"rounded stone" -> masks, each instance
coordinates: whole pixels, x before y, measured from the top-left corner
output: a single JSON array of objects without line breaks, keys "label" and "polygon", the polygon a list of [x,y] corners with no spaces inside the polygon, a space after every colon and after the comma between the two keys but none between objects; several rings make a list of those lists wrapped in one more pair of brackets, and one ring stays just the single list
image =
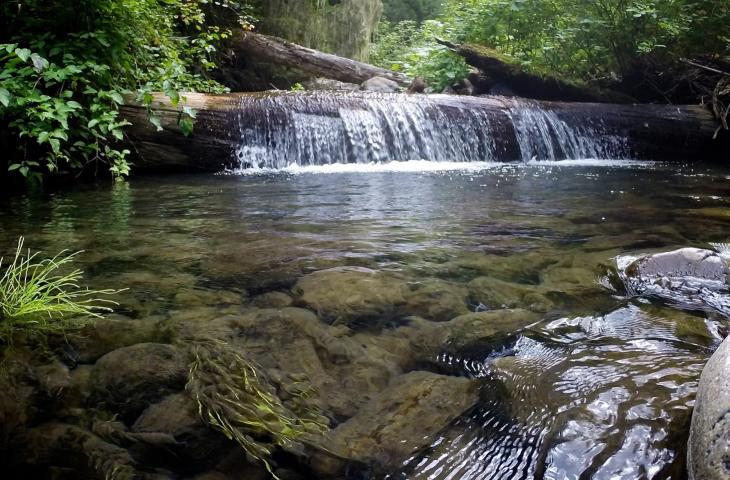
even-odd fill
[{"label": "rounded stone", "polygon": [[691,480],[730,480],[730,336],[721,345],[708,362],[701,375],[692,420],[688,448],[688,468]]}]

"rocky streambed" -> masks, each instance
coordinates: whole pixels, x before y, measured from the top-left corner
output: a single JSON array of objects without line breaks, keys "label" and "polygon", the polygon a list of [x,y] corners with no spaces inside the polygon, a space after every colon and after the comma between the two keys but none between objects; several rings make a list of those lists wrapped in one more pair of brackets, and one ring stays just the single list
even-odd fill
[{"label": "rocky streambed", "polygon": [[[727,332],[725,260],[703,241],[722,241],[727,227],[726,192],[713,181],[725,173],[712,171],[699,176],[653,167],[644,170],[552,165],[467,173],[307,175],[280,177],[177,177],[167,184],[151,179],[117,187],[62,192],[41,202],[27,196],[0,206],[3,239],[22,233],[48,252],[70,243],[88,251],[79,258],[96,288],[124,286],[116,312],[62,338],[49,338],[45,344],[19,338],[5,362],[0,397],[4,475],[10,478],[270,478],[503,478],[681,478],[687,475],[687,443],[692,429],[691,465],[725,465],[705,462],[708,444],[727,437],[713,432],[722,409],[721,364],[713,356],[701,381],[699,375]],[[675,250],[690,244],[703,249]]]}]

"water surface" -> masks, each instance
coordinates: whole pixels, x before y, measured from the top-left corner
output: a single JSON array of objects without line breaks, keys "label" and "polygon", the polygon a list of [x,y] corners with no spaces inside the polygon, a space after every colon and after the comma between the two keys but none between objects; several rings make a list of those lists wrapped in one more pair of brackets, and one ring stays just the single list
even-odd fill
[{"label": "water surface", "polygon": [[[522,165],[478,165],[417,171],[401,166],[390,171],[294,171],[276,174],[144,177],[126,183],[82,186],[41,196],[26,195],[0,202],[0,248],[8,255],[20,235],[26,236],[26,245],[50,254],[65,248],[86,250],[79,259],[91,286],[123,288],[118,311],[132,321],[153,317],[174,322],[182,313],[213,317],[252,308],[257,296],[273,291],[289,293],[299,278],[316,271],[339,266],[355,266],[396,273],[415,285],[438,279],[469,288],[463,304],[467,310],[524,308],[537,313],[538,322],[493,341],[451,351],[448,346],[425,367],[446,374],[482,379],[482,402],[462,415],[402,466],[390,473],[392,478],[454,479],[685,478],[684,455],[691,409],[700,372],[728,324],[709,313],[685,312],[641,299],[627,299],[597,283],[616,255],[727,241],[730,224],[730,171],[706,167],[575,162]],[[372,328],[353,327],[353,333],[388,337],[392,327]],[[428,301],[413,313],[429,319]]]}]

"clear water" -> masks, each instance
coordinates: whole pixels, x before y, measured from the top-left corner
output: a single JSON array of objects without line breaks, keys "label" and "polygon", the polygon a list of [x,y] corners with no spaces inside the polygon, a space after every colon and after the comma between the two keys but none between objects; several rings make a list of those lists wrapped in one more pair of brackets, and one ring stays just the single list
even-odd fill
[{"label": "clear water", "polygon": [[[478,278],[504,282],[511,307],[534,310],[538,322],[520,331],[507,332],[495,351],[493,344],[445,351],[427,361],[432,371],[481,379],[481,403],[455,420],[407,461],[390,473],[391,478],[456,479],[685,478],[684,457],[691,409],[700,371],[727,327],[726,320],[706,313],[684,312],[665,305],[620,297],[596,283],[616,255],[727,241],[730,224],[730,171],[714,168],[594,162],[474,165],[463,171],[445,165],[425,171],[395,163],[389,171],[301,171],[253,175],[172,176],[136,178],[126,184],[83,186],[42,196],[26,195],[0,201],[0,249],[10,254],[19,235],[26,236],[26,245],[50,253],[66,248],[86,250],[80,258],[90,286],[130,288],[119,296],[119,313],[133,322],[153,318],[175,324],[195,316],[198,321],[250,311],[258,295],[274,291],[289,293],[296,280],[312,272],[343,265],[393,272],[414,283],[442,280],[469,287]],[[397,327],[370,329],[365,325],[346,334],[387,340]],[[478,309],[480,303],[499,311],[486,294],[470,294],[465,308]],[[428,317],[429,302],[420,304],[421,316]],[[357,397],[361,392],[351,389],[343,394]]]}]

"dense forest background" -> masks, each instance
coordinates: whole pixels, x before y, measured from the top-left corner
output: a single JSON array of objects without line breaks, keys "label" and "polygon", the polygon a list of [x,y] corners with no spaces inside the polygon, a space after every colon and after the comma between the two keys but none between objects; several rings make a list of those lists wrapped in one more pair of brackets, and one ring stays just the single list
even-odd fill
[{"label": "dense forest background", "polygon": [[[730,93],[726,72],[730,69],[730,1],[720,0],[383,0],[345,0],[334,2],[322,0],[84,0],[6,0],[0,6],[0,149],[10,153],[0,164],[1,175],[18,175],[37,180],[50,173],[108,171],[113,178],[122,178],[130,172],[130,152],[123,147],[125,121],[119,118],[118,107],[129,98],[150,106],[153,91],[162,91],[176,104],[186,90],[217,93],[229,90],[224,70],[242,62],[231,63],[227,42],[236,32],[251,30],[275,34],[321,49],[355,57],[426,80],[432,92],[464,80],[471,72],[465,61],[436,40],[442,39],[459,44],[474,44],[504,57],[532,74],[557,76],[565,80],[621,90],[644,102],[699,102]],[[186,108],[179,117],[179,126],[186,135],[194,131],[195,111]],[[159,120],[150,108],[150,121],[159,127]]]}]

